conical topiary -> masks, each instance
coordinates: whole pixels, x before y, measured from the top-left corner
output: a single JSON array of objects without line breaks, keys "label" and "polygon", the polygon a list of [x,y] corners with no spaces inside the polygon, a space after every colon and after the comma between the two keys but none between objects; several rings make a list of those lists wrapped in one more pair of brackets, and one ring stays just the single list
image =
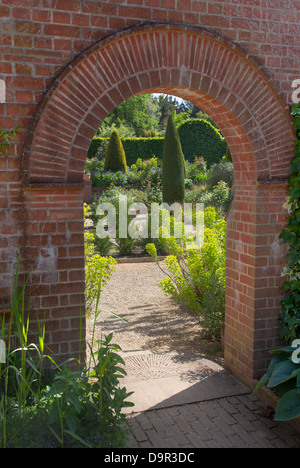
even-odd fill
[{"label": "conical topiary", "polygon": [[167,203],[170,205],[175,202],[183,204],[185,196],[185,161],[177,129],[175,124],[173,112],[169,117],[166,130],[164,142],[163,155],[162,185],[163,187],[163,202]]},{"label": "conical topiary", "polygon": [[117,131],[112,131],[109,142],[107,146],[104,167],[105,170],[110,170],[114,172],[120,171],[125,172],[127,171],[126,155],[124,150],[123,145]]}]

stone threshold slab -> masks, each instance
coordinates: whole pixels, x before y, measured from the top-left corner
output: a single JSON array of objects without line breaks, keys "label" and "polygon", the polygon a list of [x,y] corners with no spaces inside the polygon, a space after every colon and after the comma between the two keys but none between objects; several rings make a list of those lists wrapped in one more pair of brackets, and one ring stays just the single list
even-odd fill
[{"label": "stone threshold slab", "polygon": [[136,352],[125,352],[121,353],[125,363],[126,377],[120,381],[121,386],[125,386],[128,391],[135,392],[128,400],[133,402],[135,406],[124,410],[127,414],[174,406],[205,401],[250,393],[249,389],[229,372],[221,366],[205,358],[183,356],[177,353],[156,353],[149,351],[140,351]]}]

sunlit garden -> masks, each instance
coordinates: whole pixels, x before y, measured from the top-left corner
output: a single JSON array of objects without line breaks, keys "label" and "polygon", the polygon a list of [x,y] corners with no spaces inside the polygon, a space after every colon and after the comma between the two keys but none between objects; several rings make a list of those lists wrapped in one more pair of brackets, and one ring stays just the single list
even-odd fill
[{"label": "sunlit garden", "polygon": [[[101,309],[101,294],[113,275],[120,257],[147,257],[167,274],[159,285],[165,295],[178,304],[184,304],[197,318],[206,338],[221,342],[225,313],[226,249],[226,217],[234,197],[234,175],[230,152],[220,131],[202,111],[189,103],[164,95],[144,95],[129,99],[113,111],[101,125],[94,138],[87,156],[85,171],[90,177],[94,194],[92,203],[84,205],[85,241],[86,315],[94,331]],[[0,444],[2,448],[96,447],[100,448],[125,447],[130,431],[123,409],[131,405],[130,395],[122,385],[122,378],[126,373],[119,345],[115,343],[113,333],[87,344],[88,353],[85,360],[79,352],[78,359],[57,365],[46,346],[46,331],[43,311],[37,316],[34,329],[29,319],[30,304],[26,282],[18,288],[18,270],[8,312],[2,314],[0,339],[7,344],[0,366]],[[290,244],[290,264],[286,272],[288,279],[284,286],[285,294],[279,332],[289,345],[277,351],[268,371],[259,384],[260,389],[266,384],[282,397],[277,414],[278,419],[290,419],[300,415],[299,380],[300,363],[290,360],[294,348],[290,346],[292,341],[299,339],[299,186],[299,146],[298,141],[290,186],[290,226],[282,233],[282,241]],[[134,235],[123,236],[119,228],[121,202],[125,205],[127,230],[132,226]],[[168,227],[163,222],[165,204],[179,204],[181,209],[179,218],[173,208],[168,214]],[[115,215],[115,228],[111,236],[110,220],[105,209],[109,204],[113,206]],[[157,230],[151,229],[152,207],[159,207]],[[294,106],[293,111],[296,132],[299,132],[299,107]],[[139,220],[141,205],[147,210],[147,222]],[[196,241],[197,229],[199,222],[203,228],[200,245]],[[188,226],[184,221],[186,206],[190,208]]]}]

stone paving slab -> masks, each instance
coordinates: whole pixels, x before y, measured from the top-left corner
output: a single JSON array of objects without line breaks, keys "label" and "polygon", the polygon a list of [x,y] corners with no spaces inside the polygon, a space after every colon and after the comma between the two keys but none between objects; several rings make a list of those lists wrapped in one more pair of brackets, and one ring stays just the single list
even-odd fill
[{"label": "stone paving slab", "polygon": [[278,423],[274,421],[273,414],[266,410],[265,404],[250,392],[251,391],[220,366],[206,359],[195,359],[173,353],[162,354],[142,351],[135,353],[123,353],[128,375],[124,383],[128,391],[134,389],[136,394],[129,399],[137,404],[128,413],[128,424],[133,429],[126,448],[198,449],[203,448],[300,448],[300,434],[288,423]]},{"label": "stone paving slab", "polygon": [[125,412],[139,412],[151,409],[164,408],[184,404],[211,400],[222,397],[249,393],[249,389],[223,368],[215,363],[204,358],[200,359],[181,355],[177,353],[158,353],[139,351],[141,352],[130,352],[122,354],[127,372],[127,376],[122,382],[128,391],[134,391],[133,396],[129,399],[136,405],[132,408],[128,408]]}]

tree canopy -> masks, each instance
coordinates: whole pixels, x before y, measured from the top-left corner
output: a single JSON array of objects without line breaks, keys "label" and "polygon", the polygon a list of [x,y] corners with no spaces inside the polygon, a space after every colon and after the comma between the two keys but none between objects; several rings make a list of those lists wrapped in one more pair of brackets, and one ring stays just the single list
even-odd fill
[{"label": "tree canopy", "polygon": [[146,94],[134,96],[124,101],[111,112],[102,123],[97,133],[97,136],[105,137],[109,137],[112,131],[117,130],[120,137],[128,138],[133,137],[163,136],[170,114],[175,111],[175,121],[176,125],[180,124],[191,117],[196,116],[195,112],[200,110],[192,104],[187,101],[179,100],[173,96],[162,94]]}]

